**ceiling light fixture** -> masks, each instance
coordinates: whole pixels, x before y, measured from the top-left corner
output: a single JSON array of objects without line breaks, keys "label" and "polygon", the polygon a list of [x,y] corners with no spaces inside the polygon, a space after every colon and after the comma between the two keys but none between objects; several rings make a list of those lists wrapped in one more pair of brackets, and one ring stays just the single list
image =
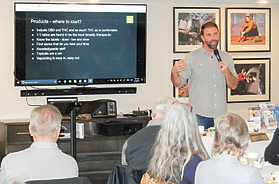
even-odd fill
[{"label": "ceiling light fixture", "polygon": [[90,2],[95,3],[99,2],[99,0],[90,0]]},{"label": "ceiling light fixture", "polygon": [[269,2],[266,0],[261,0],[256,3],[263,4],[267,4]]}]

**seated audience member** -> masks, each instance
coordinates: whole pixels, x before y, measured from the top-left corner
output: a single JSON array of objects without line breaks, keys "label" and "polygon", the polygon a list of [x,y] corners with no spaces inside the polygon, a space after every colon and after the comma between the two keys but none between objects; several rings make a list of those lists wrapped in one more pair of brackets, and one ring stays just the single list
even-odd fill
[{"label": "seated audience member", "polygon": [[165,183],[188,184],[192,184],[194,183],[196,167],[201,161],[209,158],[201,139],[196,119],[196,115],[191,111],[191,106],[177,102],[174,102],[171,106],[165,115],[164,119],[154,145],[153,150],[153,154],[148,167],[147,173],[144,174],[141,181],[141,184],[160,184]]},{"label": "seated audience member", "polygon": [[163,98],[156,100],[153,106],[151,116],[152,120],[149,121],[146,127],[145,127],[128,138],[126,142],[124,143],[122,151],[122,165],[127,165],[130,167],[137,169],[147,169],[149,161],[151,157],[151,153],[152,147],[155,141],[156,137],[161,125],[165,113],[170,106],[171,106],[172,102],[176,101],[175,99],[170,97],[165,97],[167,98]]},{"label": "seated audience member", "polygon": [[264,154],[265,161],[267,161],[272,164],[275,165],[279,165],[279,129],[278,127],[274,133],[274,135],[271,142],[266,148]]},{"label": "seated audience member", "polygon": [[213,154],[216,154],[212,159],[202,162],[198,165],[196,173],[196,184],[264,184],[263,179],[258,168],[241,164],[238,159],[243,153],[247,147],[249,139],[249,134],[247,125],[244,119],[242,119],[238,114],[228,113],[228,114],[217,119],[215,126],[215,133],[213,149]]},{"label": "seated audience member", "polygon": [[17,152],[8,154],[2,161],[1,165],[0,178],[0,184],[9,184],[15,181],[19,181],[24,182],[32,180],[39,180],[58,179],[67,178],[78,177],[78,167],[77,163],[74,158],[70,156],[63,153],[58,147],[56,142],[59,136],[62,117],[60,111],[56,107],[49,105],[42,105],[44,106],[37,107],[31,112],[29,128],[29,132],[32,137],[34,141],[30,147],[24,150]]}]

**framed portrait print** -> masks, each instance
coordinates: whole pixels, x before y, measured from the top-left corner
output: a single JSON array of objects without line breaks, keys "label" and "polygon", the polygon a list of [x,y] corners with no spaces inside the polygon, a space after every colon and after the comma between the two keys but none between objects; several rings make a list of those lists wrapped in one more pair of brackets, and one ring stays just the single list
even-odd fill
[{"label": "framed portrait print", "polygon": [[226,52],[251,52],[255,51],[259,52],[271,52],[271,24],[270,26],[271,20],[271,8],[226,8],[226,45]]},{"label": "framed portrait print", "polygon": [[230,103],[253,102],[266,102],[270,101],[270,58],[247,58],[243,59],[237,58],[239,59],[234,59],[235,69],[238,76],[238,85],[236,89],[232,90],[227,87],[227,102]]},{"label": "framed portrait print", "polygon": [[[177,88],[174,85],[173,88],[173,97],[178,99],[178,97],[180,101],[183,100],[181,101],[188,102],[189,100],[189,88],[188,81],[186,84],[181,87]],[[180,61],[177,59],[175,60],[173,60],[173,67],[177,61]]]},{"label": "framed portrait print", "polygon": [[[196,8],[182,7],[174,7],[173,10],[173,36],[174,34],[173,41],[173,52],[176,53],[185,53],[190,52],[198,48],[202,47],[203,44],[200,35],[200,27],[207,22],[215,22],[218,26],[220,30],[220,8],[200,8],[194,7]],[[220,44],[219,47],[220,49]]]}]

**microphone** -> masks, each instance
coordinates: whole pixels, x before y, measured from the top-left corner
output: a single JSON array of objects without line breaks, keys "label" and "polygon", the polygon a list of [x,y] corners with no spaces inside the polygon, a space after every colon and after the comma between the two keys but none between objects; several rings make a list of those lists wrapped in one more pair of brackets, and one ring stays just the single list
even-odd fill
[{"label": "microphone", "polygon": [[214,53],[219,63],[220,62],[222,61],[218,51],[216,48],[214,51]]}]

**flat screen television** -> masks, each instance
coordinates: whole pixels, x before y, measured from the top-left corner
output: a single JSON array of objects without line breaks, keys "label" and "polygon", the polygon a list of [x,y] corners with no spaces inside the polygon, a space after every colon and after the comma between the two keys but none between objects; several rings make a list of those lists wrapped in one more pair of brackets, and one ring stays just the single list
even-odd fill
[{"label": "flat screen television", "polygon": [[81,85],[107,84],[146,83],[146,20],[147,8],[146,4],[91,4],[69,3],[17,3],[14,4],[15,16],[15,62],[14,66],[15,86]]}]

